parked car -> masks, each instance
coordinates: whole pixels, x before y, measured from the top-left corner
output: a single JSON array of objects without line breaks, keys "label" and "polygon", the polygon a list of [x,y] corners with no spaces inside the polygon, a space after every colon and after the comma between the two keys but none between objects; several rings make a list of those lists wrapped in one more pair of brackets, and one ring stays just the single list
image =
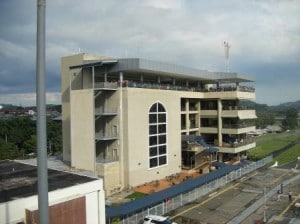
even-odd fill
[{"label": "parked car", "polygon": [[154,215],[149,215],[145,217],[142,223],[145,224],[153,224],[151,223],[160,224],[176,224],[176,223],[171,221],[171,220],[166,217]]}]

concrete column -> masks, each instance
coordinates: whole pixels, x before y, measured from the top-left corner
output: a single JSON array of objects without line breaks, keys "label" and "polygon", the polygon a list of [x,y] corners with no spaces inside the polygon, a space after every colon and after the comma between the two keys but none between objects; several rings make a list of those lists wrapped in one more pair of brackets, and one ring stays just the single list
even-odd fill
[{"label": "concrete column", "polygon": [[236,82],[236,89],[239,90],[239,82]]},{"label": "concrete column", "polygon": [[189,99],[185,99],[185,108],[186,114],[185,112],[186,122],[186,129],[187,131],[188,129],[187,134],[189,134],[190,121],[189,120]]},{"label": "concrete column", "polygon": [[107,67],[105,67],[104,80],[104,82],[107,82]]},{"label": "concrete column", "polygon": [[92,87],[94,90],[95,84],[95,68],[93,65],[92,70]]},{"label": "concrete column", "polygon": [[201,103],[199,99],[196,106],[197,106],[197,112],[198,110],[197,114],[196,119],[196,124],[198,128],[198,133],[200,136],[201,124]]},{"label": "concrete column", "polygon": [[123,74],[121,71],[119,74],[119,79],[121,84],[119,90],[119,152],[120,158],[119,156],[120,164],[120,184],[123,188],[124,187],[125,179],[124,173],[125,167],[124,160],[125,160],[124,156],[123,143],[123,90],[122,86],[123,80]]},{"label": "concrete column", "polygon": [[223,161],[223,154],[224,153],[220,152],[218,154],[218,161],[221,162]]},{"label": "concrete column", "polygon": [[218,99],[218,146],[222,146],[222,140],[223,142],[222,137],[222,100],[220,99]]},{"label": "concrete column", "polygon": [[186,80],[186,87],[189,87],[189,82],[190,81]]}]

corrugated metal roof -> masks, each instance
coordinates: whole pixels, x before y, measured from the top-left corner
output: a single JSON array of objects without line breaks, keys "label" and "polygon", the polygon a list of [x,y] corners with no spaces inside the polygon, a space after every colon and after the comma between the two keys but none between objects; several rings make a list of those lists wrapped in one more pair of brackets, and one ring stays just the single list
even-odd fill
[{"label": "corrugated metal roof", "polygon": [[253,80],[249,78],[244,75],[233,72],[212,72],[207,70],[197,69],[189,67],[151,60],[138,58],[120,58],[122,59],[98,60],[89,60],[84,63],[79,65],[71,66],[70,69],[84,68],[88,67],[97,66],[108,65],[113,65],[108,71],[109,73],[120,72],[139,72],[152,74],[156,74],[162,76],[166,76],[181,79],[198,80],[204,82],[210,83],[214,83],[221,82],[219,83],[248,82],[253,82]]},{"label": "corrugated metal roof", "polygon": [[72,69],[83,68],[91,67],[95,66],[110,65],[116,64],[119,61],[117,60],[109,60],[97,61],[99,60],[95,61],[94,60],[90,61],[86,61],[85,63],[73,66],[70,66],[71,71]]}]

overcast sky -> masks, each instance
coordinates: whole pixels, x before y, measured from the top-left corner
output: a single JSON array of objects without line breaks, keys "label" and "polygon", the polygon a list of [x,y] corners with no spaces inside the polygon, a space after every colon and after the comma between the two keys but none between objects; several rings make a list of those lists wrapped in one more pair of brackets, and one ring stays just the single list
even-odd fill
[{"label": "overcast sky", "polygon": [[[256,89],[256,102],[271,105],[275,105],[285,102],[300,100],[300,0],[250,0],[246,1],[236,0],[220,1],[216,0],[99,0],[48,0],[46,8],[46,67],[47,103],[60,103],[60,57],[81,52],[118,57],[138,57],[214,71],[225,71],[224,41],[228,41],[231,45],[230,52],[230,71],[246,74],[256,80],[253,85]],[[36,0],[0,0],[0,104],[8,103],[25,106],[30,105],[35,105],[35,95],[36,31]]]}]

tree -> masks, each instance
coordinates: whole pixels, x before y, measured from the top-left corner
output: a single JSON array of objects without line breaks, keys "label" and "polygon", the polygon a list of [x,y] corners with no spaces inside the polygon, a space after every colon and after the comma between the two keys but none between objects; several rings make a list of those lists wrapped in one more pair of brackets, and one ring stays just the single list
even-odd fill
[{"label": "tree", "polygon": [[298,117],[298,113],[297,109],[293,108],[290,108],[286,110],[285,114],[286,118],[283,120],[283,124],[286,128],[293,129],[298,125],[297,119]]},{"label": "tree", "polygon": [[269,112],[263,112],[265,113],[261,113],[256,120],[256,127],[259,128],[265,128],[269,125],[273,125],[275,122],[275,117],[273,113]]},{"label": "tree", "polygon": [[36,135],[31,135],[30,139],[28,139],[24,142],[23,146],[23,150],[24,149],[26,154],[32,153],[36,153],[37,142]]},{"label": "tree", "polygon": [[49,152],[53,153],[61,151],[62,145],[62,128],[61,123],[58,123],[54,121],[51,119],[47,119],[47,134],[48,148]]},{"label": "tree", "polygon": [[18,153],[16,149],[16,147],[13,143],[9,142],[5,142],[4,140],[0,139],[0,160],[9,159],[14,159],[18,157]]},{"label": "tree", "polygon": [[[29,116],[21,116],[17,117],[13,117],[6,120],[0,120],[0,159],[15,159],[19,157],[23,157],[30,153],[35,153],[37,148],[36,143],[37,142],[36,135],[36,121],[32,120]],[[61,123],[56,122],[49,118],[47,121],[47,136],[48,152],[55,153],[61,151],[62,147],[62,130]]]},{"label": "tree", "polygon": [[9,124],[7,120],[0,120],[0,137],[4,139],[7,145],[8,142],[8,137],[10,130]]}]

